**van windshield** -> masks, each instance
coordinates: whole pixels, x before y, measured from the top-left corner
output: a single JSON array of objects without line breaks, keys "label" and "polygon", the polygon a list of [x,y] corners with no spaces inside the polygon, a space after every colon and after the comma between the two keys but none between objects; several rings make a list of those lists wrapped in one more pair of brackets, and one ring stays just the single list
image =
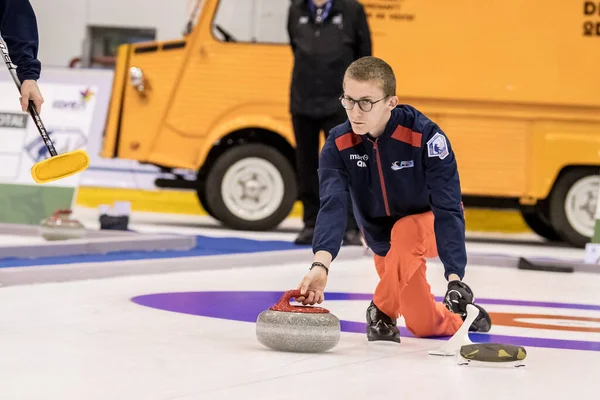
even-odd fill
[{"label": "van windshield", "polygon": [[287,19],[290,2],[283,0],[220,0],[214,17],[212,21],[212,31],[214,38],[227,42],[242,42],[286,44],[290,41],[287,32]]},{"label": "van windshield", "polygon": [[184,28],[183,34],[184,36],[188,36],[192,31],[198,18],[200,11],[204,5],[204,0],[191,0],[195,3],[190,13],[190,17],[187,22]]}]

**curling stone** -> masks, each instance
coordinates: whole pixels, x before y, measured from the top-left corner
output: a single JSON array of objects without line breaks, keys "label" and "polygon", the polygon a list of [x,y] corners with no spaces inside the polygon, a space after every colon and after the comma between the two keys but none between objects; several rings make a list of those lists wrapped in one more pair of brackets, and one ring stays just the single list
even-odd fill
[{"label": "curling stone", "polygon": [[341,328],[339,319],[325,308],[310,306],[293,306],[289,303],[290,299],[301,295],[299,290],[286,291],[277,304],[259,314],[256,324],[256,332],[259,342],[265,346],[275,350],[291,352],[308,353],[326,352],[336,346],[339,341]]},{"label": "curling stone", "polygon": [[40,222],[41,236],[45,239],[51,241],[59,240],[76,239],[83,238],[86,234],[86,229],[79,221],[69,218],[69,215],[73,212],[70,210],[57,210],[52,216],[44,219]]}]

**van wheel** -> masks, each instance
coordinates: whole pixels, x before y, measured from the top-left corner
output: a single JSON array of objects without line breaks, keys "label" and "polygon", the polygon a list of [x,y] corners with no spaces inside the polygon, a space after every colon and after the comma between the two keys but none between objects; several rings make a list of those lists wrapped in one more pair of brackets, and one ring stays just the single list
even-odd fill
[{"label": "van wheel", "polygon": [[541,202],[532,207],[523,207],[521,210],[521,214],[525,222],[532,231],[538,235],[550,241],[560,241],[561,239],[552,225],[548,218],[547,206],[546,202]]},{"label": "van wheel", "polygon": [[247,144],[234,147],[228,150],[218,158],[209,173],[206,183],[206,189],[205,193],[207,205],[212,211],[217,219],[230,228],[242,230],[270,230],[279,225],[290,213],[297,197],[297,190],[295,173],[289,161],[274,148],[261,144]]},{"label": "van wheel", "polygon": [[600,179],[599,170],[595,168],[580,168],[568,171],[561,176],[552,193],[550,205],[550,219],[559,236],[566,242],[576,247],[583,248],[593,235],[595,222],[595,214],[598,191],[600,187]]},{"label": "van wheel", "polygon": [[214,213],[208,204],[206,198],[206,192],[205,185],[199,185],[196,190],[197,192],[197,196],[201,206],[207,213],[207,214],[213,218],[218,220]]}]

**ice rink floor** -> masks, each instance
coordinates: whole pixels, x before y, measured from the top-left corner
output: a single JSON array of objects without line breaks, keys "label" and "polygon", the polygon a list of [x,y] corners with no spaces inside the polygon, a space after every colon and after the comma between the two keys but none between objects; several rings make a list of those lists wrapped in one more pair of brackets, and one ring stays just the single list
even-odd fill
[{"label": "ice rink floor", "polygon": [[[324,354],[295,354],[275,352],[262,346],[256,339],[254,322],[258,313],[272,305],[284,291],[294,288],[308,269],[309,261],[304,263],[83,281],[2,287],[0,291],[0,399],[120,400],[265,399],[511,399],[536,399],[597,398],[600,388],[600,273],[554,273],[469,265],[465,279],[475,292],[476,299],[491,313],[495,325],[489,334],[471,334],[473,342],[498,341],[525,345],[528,355],[524,368],[489,368],[456,366],[454,358],[429,357],[428,350],[440,346],[444,339],[417,339],[408,336],[404,328],[402,343],[368,343],[364,333],[366,308],[378,279],[370,258],[333,263],[324,305],[342,320],[342,337],[337,347]],[[429,262],[428,275],[435,296],[443,296],[445,288],[441,264]]]}]

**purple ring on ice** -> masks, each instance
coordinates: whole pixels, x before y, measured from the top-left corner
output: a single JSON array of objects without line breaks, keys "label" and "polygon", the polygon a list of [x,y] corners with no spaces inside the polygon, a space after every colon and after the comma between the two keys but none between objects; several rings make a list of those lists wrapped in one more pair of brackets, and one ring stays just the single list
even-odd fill
[{"label": "purple ring on ice", "polygon": [[[179,292],[150,294],[137,296],[131,299],[136,304],[156,309],[213,318],[255,323],[259,314],[277,302],[284,292],[266,291],[202,291],[200,292]],[[478,333],[470,333],[471,339],[475,342],[494,342],[531,347],[594,351],[600,351],[600,342],[590,341],[556,339],[533,337],[526,337]],[[499,299],[488,299],[478,298],[477,303],[482,305],[487,304],[533,307],[542,307],[558,309],[571,309],[600,311],[600,305],[576,304]],[[362,300],[372,300],[372,294],[328,292],[325,300],[341,301]],[[360,333],[364,334],[366,330],[366,322],[340,320],[342,332]],[[415,337],[404,327],[400,327],[401,335],[405,337]],[[431,339],[447,340],[448,336]],[[436,296],[436,301],[442,300]]]}]

